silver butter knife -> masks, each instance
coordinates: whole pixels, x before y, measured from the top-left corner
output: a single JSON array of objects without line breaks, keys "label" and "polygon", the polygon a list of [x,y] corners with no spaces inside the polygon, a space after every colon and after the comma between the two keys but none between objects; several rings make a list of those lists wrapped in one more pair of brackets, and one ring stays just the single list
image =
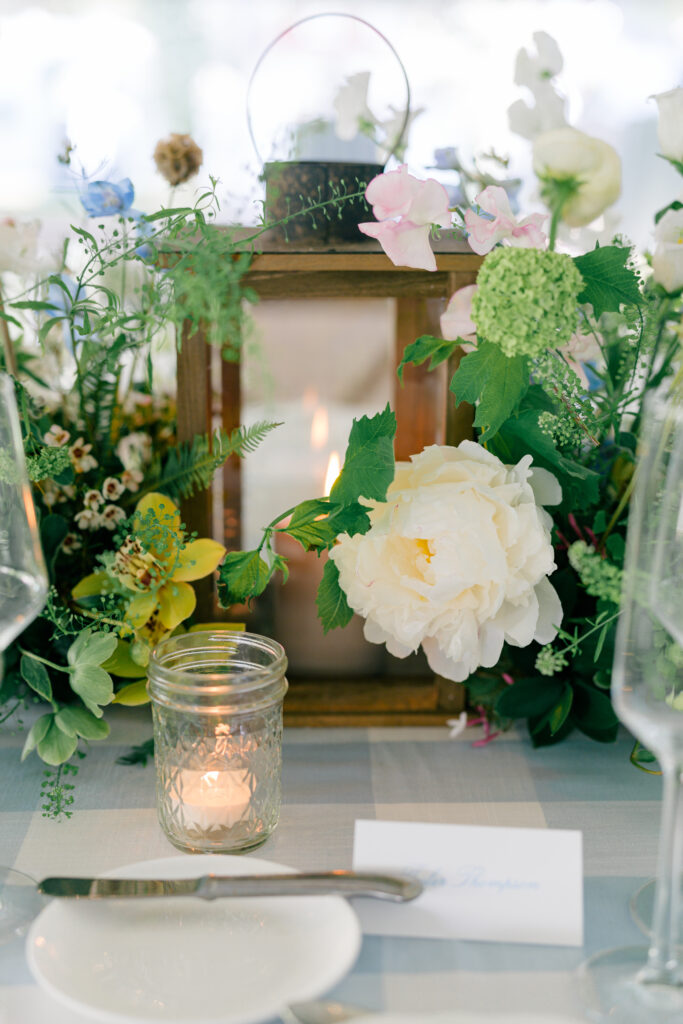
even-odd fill
[{"label": "silver butter knife", "polygon": [[155,897],[188,896],[211,900],[217,898],[310,895],[332,895],[374,897],[399,902],[414,900],[422,891],[422,883],[410,876],[387,875],[338,870],[330,872],[231,876],[206,875],[198,878],[170,880],[162,879],[137,879],[50,877],[38,882],[37,891],[44,896],[93,899],[117,897]]}]

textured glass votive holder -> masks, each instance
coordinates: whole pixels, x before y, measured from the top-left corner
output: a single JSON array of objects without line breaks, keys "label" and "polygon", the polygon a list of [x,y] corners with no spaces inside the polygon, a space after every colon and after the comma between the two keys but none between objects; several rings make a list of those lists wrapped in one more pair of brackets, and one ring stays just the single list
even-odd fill
[{"label": "textured glass votive holder", "polygon": [[233,852],[253,849],[264,842],[278,823],[281,799],[282,702],[288,686],[285,676],[287,662],[283,646],[268,638],[248,633],[216,630],[199,631],[165,639],[156,647],[149,662],[148,687],[153,709],[158,817],[169,840],[179,848],[195,852]]}]

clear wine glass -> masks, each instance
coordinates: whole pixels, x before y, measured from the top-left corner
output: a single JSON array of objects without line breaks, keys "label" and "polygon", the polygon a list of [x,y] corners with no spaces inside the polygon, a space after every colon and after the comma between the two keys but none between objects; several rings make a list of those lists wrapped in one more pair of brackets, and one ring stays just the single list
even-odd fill
[{"label": "clear wine glass", "polygon": [[589,959],[580,970],[582,993],[590,1019],[613,1024],[679,1024],[683,1019],[683,972],[679,944],[681,858],[683,853],[683,817],[680,812],[683,759],[683,400],[661,392],[647,397],[644,410],[634,492],[629,517],[622,610],[618,626],[612,682],[612,697],[617,716],[658,759],[663,774],[663,801],[657,875],[650,945],[607,950]]},{"label": "clear wine glass", "polygon": [[[45,603],[48,587],[48,577],[41,547],[37,519],[27,472],[13,380],[5,374],[0,374],[0,679],[2,672],[2,652],[38,615]],[[10,940],[41,909],[42,901],[35,891],[35,882],[24,874],[0,865],[0,943]]]}]

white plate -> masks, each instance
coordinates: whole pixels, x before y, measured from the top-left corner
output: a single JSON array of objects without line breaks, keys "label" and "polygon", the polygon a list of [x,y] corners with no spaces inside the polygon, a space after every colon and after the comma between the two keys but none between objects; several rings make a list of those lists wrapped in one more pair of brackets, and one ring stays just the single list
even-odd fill
[{"label": "white plate", "polygon": [[[151,1021],[179,1024],[256,1024],[274,1017],[290,1002],[313,999],[334,985],[351,969],[360,949],[361,929],[354,911],[341,896],[234,898],[207,901],[197,898],[161,898],[89,901],[56,899],[35,919],[27,938],[27,960],[33,976],[44,989],[61,1002],[100,1021],[146,1024]],[[209,873],[231,875],[271,873],[293,873],[293,869],[259,859],[218,855],[193,855],[142,862],[109,873],[111,877],[171,878],[194,877]]]}]

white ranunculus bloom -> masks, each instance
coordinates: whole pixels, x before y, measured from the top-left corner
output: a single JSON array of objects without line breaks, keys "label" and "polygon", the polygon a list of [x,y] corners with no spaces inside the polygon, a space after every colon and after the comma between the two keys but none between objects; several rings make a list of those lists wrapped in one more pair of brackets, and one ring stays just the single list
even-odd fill
[{"label": "white ranunculus bloom", "polygon": [[655,280],[669,292],[673,292],[683,287],[683,210],[670,210],[662,216],[655,230],[656,245],[652,259],[653,275]]},{"label": "white ranunculus bloom", "polygon": [[559,503],[562,493],[554,476],[543,469],[531,469],[531,455],[508,467],[477,443],[465,440],[457,447],[432,445],[406,463],[399,463],[385,502],[371,502],[371,528],[365,535],[342,535],[330,555],[339,570],[341,586],[352,609],[365,617],[365,636],[370,642],[385,643],[390,653],[402,658],[422,647],[434,672],[461,682],[480,666],[492,667],[498,661],[504,641],[523,648],[534,640],[544,644],[554,639],[563,614],[559,598],[546,577],[555,570],[550,517],[539,505]]},{"label": "white ranunculus bloom", "polygon": [[571,227],[580,227],[592,222],[619,197],[621,189],[621,161],[615,150],[607,143],[570,127],[565,127],[544,133],[536,138],[533,149],[534,172],[541,178],[552,178],[560,181],[572,177],[580,182],[577,192],[567,200],[562,211],[562,219]]},{"label": "white ranunculus bloom", "polygon": [[683,87],[678,87],[666,92],[655,95],[654,98],[657,102],[659,111],[658,130],[658,140],[663,155],[679,161],[683,161]]}]

